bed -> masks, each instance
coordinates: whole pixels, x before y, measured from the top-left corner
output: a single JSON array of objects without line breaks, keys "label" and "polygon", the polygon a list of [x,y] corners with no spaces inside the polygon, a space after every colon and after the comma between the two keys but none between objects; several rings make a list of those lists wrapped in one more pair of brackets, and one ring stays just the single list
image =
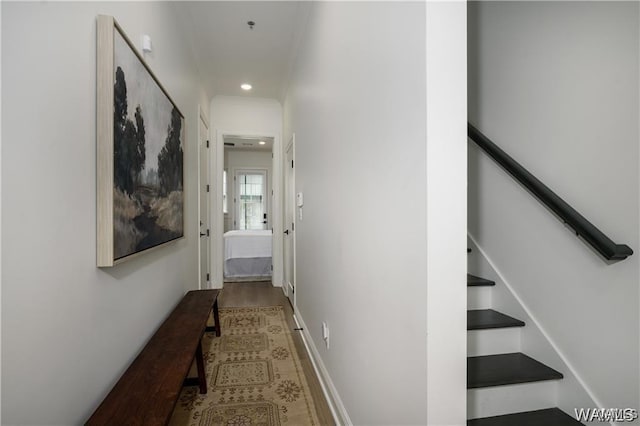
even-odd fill
[{"label": "bed", "polygon": [[272,274],[272,230],[234,230],[224,233],[224,274],[225,280],[235,281],[240,280],[245,280],[270,279]]}]

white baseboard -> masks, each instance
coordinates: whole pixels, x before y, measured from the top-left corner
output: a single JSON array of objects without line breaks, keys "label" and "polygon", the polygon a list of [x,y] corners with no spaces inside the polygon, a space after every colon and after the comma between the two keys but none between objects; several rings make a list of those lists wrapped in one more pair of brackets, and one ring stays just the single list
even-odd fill
[{"label": "white baseboard", "polygon": [[300,314],[297,311],[294,315],[294,320],[301,330],[301,336],[306,349],[315,371],[335,422],[337,426],[350,426],[353,424],[350,419],[348,414],[323,362],[316,347]]}]

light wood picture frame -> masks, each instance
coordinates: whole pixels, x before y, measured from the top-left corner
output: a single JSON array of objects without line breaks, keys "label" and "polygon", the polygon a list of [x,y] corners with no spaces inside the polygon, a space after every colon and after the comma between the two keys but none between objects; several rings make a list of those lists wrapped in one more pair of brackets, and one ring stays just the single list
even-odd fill
[{"label": "light wood picture frame", "polygon": [[183,115],[124,32],[112,16],[99,15],[97,22],[97,267],[110,267],[184,237],[184,162],[185,120]]}]

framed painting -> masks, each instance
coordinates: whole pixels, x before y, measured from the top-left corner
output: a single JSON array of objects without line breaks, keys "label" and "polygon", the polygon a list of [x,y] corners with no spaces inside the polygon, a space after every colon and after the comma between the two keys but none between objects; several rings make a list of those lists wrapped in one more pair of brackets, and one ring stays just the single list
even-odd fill
[{"label": "framed painting", "polygon": [[97,19],[97,267],[109,267],[176,240],[184,237],[183,149],[185,126],[183,115],[113,17],[101,15]]}]

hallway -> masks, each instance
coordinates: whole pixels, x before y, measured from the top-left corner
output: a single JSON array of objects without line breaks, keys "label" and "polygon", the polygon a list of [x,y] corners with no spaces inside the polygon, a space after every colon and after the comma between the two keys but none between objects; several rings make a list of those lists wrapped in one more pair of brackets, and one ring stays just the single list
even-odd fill
[{"label": "hallway", "polygon": [[[286,229],[293,233],[295,314],[302,330],[292,334],[318,408],[320,424],[368,425],[464,423],[465,406],[465,288],[448,285],[465,278],[466,132],[465,110],[466,6],[463,2],[164,2],[2,2],[2,8],[2,131],[2,422],[10,425],[84,424],[187,291],[223,287],[224,135],[274,137],[271,205],[284,207],[285,165],[295,163],[293,219],[273,210],[272,283],[226,285],[219,301],[223,307],[279,304],[292,312],[282,291],[284,280],[283,241]],[[181,172],[183,236],[154,249],[108,267],[97,261],[98,246],[108,248],[98,233],[99,211],[110,220],[111,189],[96,190],[98,176],[111,176],[110,133],[111,105],[97,94],[114,94],[98,81],[98,57],[116,63],[109,46],[122,38],[98,37],[98,16],[112,17],[129,41],[132,59],[141,58],[183,117],[179,162]],[[134,99],[134,80],[128,79],[127,120],[135,125],[137,138],[164,142],[168,122]],[[398,214],[410,199],[410,221]],[[159,153],[145,147],[145,158],[159,158]],[[136,121],[135,113],[141,104],[145,120]],[[38,244],[23,234],[27,223]],[[291,163],[283,161],[292,140]],[[143,179],[155,180],[149,167]],[[200,202],[205,190],[211,202]],[[99,75],[111,75],[108,65]]]}]

